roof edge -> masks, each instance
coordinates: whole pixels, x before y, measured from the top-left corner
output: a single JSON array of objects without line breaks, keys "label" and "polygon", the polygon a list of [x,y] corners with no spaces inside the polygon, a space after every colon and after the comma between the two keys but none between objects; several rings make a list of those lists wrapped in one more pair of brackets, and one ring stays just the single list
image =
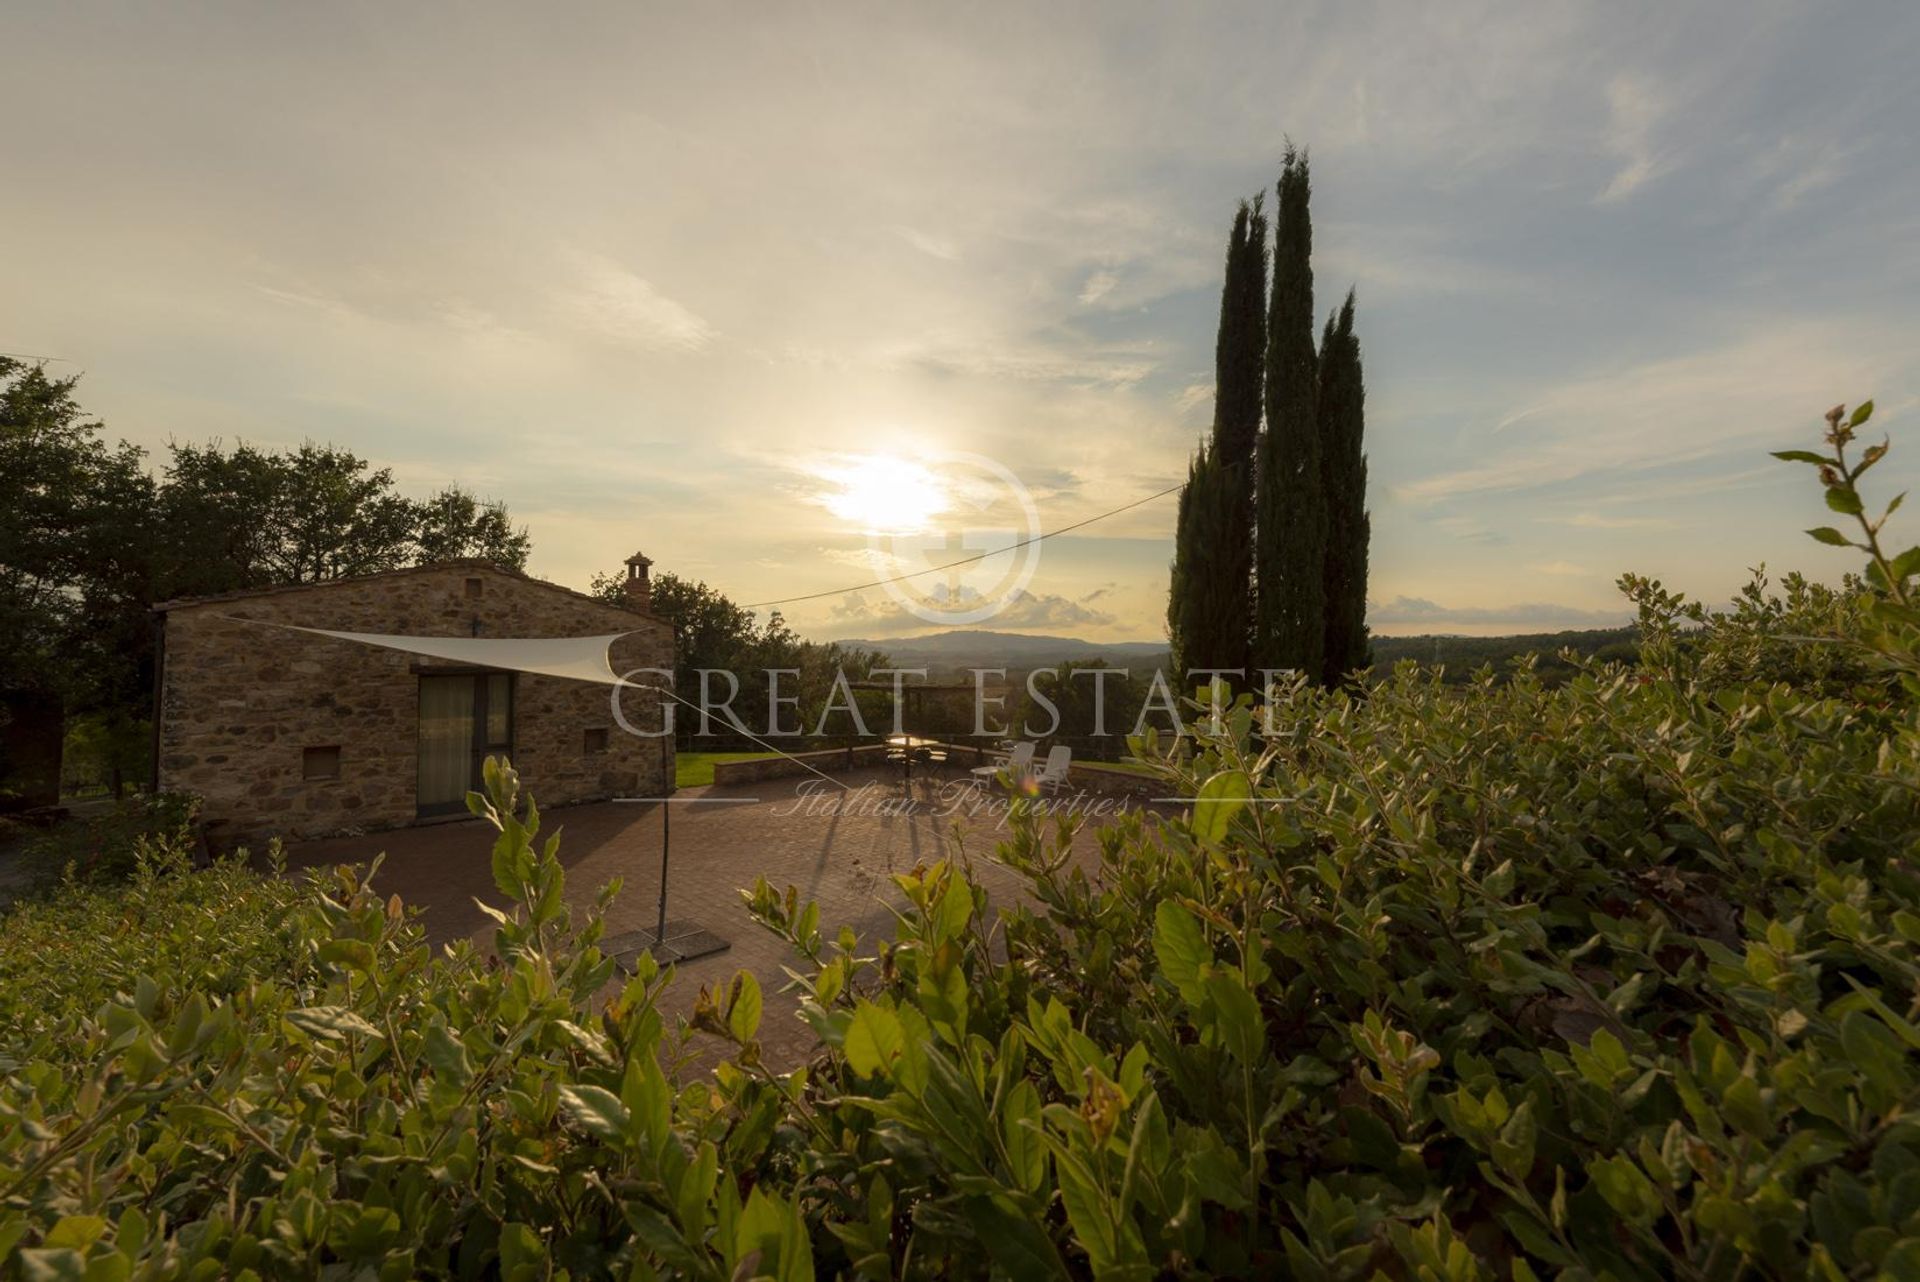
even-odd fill
[{"label": "roof edge", "polygon": [[663,627],[671,627],[668,621],[614,602],[480,558],[456,558],[407,567],[311,582],[171,599],[152,604],[149,608],[152,613],[164,614],[183,608],[325,589],[338,586],[446,570],[481,570],[565,595]]}]

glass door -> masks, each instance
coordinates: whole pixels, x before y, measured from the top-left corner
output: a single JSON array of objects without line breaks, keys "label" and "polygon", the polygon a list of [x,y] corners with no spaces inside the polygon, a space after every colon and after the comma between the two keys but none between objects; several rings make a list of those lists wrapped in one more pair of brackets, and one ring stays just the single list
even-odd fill
[{"label": "glass door", "polygon": [[421,676],[419,694],[417,807],[421,817],[464,813],[466,793],[481,786],[481,766],[488,754],[506,755],[510,750],[512,725],[512,676],[504,673]]},{"label": "glass door", "polygon": [[476,733],[473,749],[472,786],[477,789],[482,786],[482,767],[488,755],[506,757],[510,755],[512,743],[513,677],[508,673],[491,673],[475,677],[476,718],[475,723]]}]

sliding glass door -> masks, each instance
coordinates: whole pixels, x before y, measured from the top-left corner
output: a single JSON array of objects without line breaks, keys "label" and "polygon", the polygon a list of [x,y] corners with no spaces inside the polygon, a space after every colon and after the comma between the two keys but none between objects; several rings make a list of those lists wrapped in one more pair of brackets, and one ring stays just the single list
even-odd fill
[{"label": "sliding glass door", "polygon": [[481,766],[488,754],[507,755],[511,746],[513,677],[505,672],[424,676],[420,678],[418,736],[418,812],[422,817],[464,813],[466,792],[481,787]]}]

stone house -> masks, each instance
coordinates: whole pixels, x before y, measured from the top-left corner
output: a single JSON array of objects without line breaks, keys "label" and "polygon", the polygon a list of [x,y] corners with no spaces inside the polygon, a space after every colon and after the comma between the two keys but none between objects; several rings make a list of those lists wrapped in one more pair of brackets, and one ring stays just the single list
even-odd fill
[{"label": "stone house", "polygon": [[198,794],[209,841],[217,847],[396,827],[466,814],[464,799],[488,754],[506,754],[541,807],[621,796],[659,796],[673,789],[674,754],[672,734],[653,737],[665,720],[658,696],[554,676],[473,666],[294,630],[304,628],[417,637],[550,638],[625,633],[608,650],[614,673],[673,667],[673,628],[648,612],[648,561],[630,558],[624,608],[487,562],[456,561],[307,585],[173,601],[155,606],[161,640],[155,695],[156,787]]}]

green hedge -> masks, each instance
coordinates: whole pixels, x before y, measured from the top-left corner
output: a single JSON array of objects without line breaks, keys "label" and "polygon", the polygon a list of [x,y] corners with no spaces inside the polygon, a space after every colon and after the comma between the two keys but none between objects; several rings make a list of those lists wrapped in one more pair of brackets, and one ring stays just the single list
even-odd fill
[{"label": "green hedge", "polygon": [[[998,855],[1028,878],[1031,905],[991,904],[961,857],[895,877],[906,904],[892,938],[860,940],[764,882],[746,893],[750,912],[793,944],[793,980],[823,1050],[798,1070],[761,1061],[761,987],[746,973],[701,999],[690,1028],[670,1028],[656,1005],[666,973],[618,983],[594,913],[571,919],[556,850],[509,767],[491,762],[481,812],[498,826],[491,872],[505,902],[489,957],[463,945],[435,956],[401,905],[349,870],[297,885],[236,870],[143,872],[125,894],[79,888],[11,915],[0,933],[0,1244],[9,1274],[28,1277],[1167,1277],[1700,1279],[1920,1277],[1920,745],[1913,570],[1879,552],[1876,529],[1862,538],[1879,573],[1848,594],[1849,659],[1777,679],[1825,601],[1707,618],[1630,670],[1589,663],[1555,689],[1525,671],[1460,690],[1408,666],[1361,698],[1300,691],[1270,726],[1244,700],[1220,713],[1167,781],[1197,799],[1178,820],[1134,818],[1102,831],[1096,869],[1069,859],[1070,827],[1045,826],[1021,808]],[[690,1051],[723,1046],[713,1072],[679,1074]],[[1686,609],[1649,584],[1643,610]]]}]

